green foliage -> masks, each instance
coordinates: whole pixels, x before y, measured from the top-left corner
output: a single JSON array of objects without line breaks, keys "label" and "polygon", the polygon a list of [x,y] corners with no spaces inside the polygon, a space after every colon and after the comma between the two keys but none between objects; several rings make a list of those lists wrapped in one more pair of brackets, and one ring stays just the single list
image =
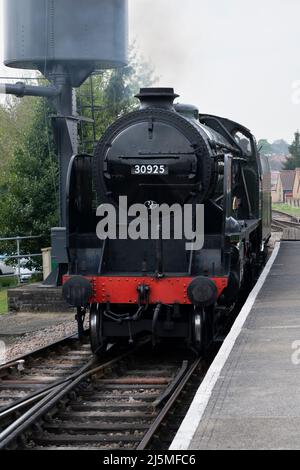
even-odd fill
[{"label": "green foliage", "polygon": [[272,154],[273,152],[272,146],[268,141],[267,139],[260,139],[258,143],[258,147],[260,150],[261,154],[266,155]]},{"label": "green foliage", "polygon": [[[155,80],[153,72],[147,63],[146,63],[136,55],[134,48],[132,48],[130,56],[130,65],[126,67],[114,70],[106,71],[99,75],[94,75],[85,82],[77,93],[77,102],[79,111],[86,117],[95,121],[95,127],[91,124],[83,124],[80,130],[81,151],[85,152],[92,153],[94,145],[108,127],[113,122],[124,114],[134,110],[140,105],[135,97],[141,87],[147,87],[153,85]],[[94,114],[91,110],[92,100],[94,100]]]},{"label": "green foliage", "polygon": [[273,142],[272,145],[273,152],[278,155],[287,155],[289,151],[289,146],[287,142],[284,139],[280,139]]},{"label": "green foliage", "polygon": [[43,281],[43,274],[41,273],[34,273],[29,280],[30,285],[31,284],[34,283],[39,283]]},{"label": "green foliage", "polygon": [[[32,99],[23,100],[21,105],[10,111],[15,116],[18,140],[14,145],[13,157],[7,165],[1,181],[0,216],[0,231],[1,237],[11,237],[21,235],[44,235],[38,240],[23,241],[21,245],[23,253],[40,252],[40,248],[50,244],[50,227],[56,225],[58,221],[57,212],[58,198],[58,169],[57,160],[54,153],[48,117],[52,111],[44,99]],[[1,243],[0,252],[15,253],[15,242],[8,242],[5,244]],[[19,122],[22,122],[19,130],[17,126]],[[39,262],[34,264],[39,266]]]},{"label": "green foliage", "polygon": [[289,146],[285,140],[281,139],[275,141],[271,144],[267,139],[260,139],[258,143],[258,148],[260,149],[260,153],[267,156],[274,155],[284,155],[288,154],[289,148]]},{"label": "green foliage", "polygon": [[288,157],[284,165],[284,169],[287,170],[293,170],[296,168],[300,168],[300,133],[298,130],[295,134],[295,136],[294,140],[292,144],[289,148],[290,157]]},{"label": "green foliage", "polygon": [[274,202],[272,206],[274,210],[277,210],[293,216],[298,217],[300,218],[300,208],[290,206],[287,204],[275,203]]},{"label": "green foliage", "polygon": [[1,290],[0,288],[0,315],[5,314],[8,312],[7,294],[7,290]]},{"label": "green foliage", "polygon": [[14,124],[13,116],[11,114],[4,106],[0,106],[0,178],[3,177],[3,173],[7,165],[13,154],[14,144],[17,139],[17,130]]},{"label": "green foliage", "polygon": [[266,139],[260,139],[258,142],[258,148],[260,149],[260,153],[267,156],[274,155],[287,155],[289,151],[289,146],[287,142],[286,141],[282,139],[276,140],[272,144]]},{"label": "green foliage", "polygon": [[18,278],[15,276],[3,277],[5,276],[0,276],[0,289],[3,288],[5,288],[14,287],[18,285]]}]

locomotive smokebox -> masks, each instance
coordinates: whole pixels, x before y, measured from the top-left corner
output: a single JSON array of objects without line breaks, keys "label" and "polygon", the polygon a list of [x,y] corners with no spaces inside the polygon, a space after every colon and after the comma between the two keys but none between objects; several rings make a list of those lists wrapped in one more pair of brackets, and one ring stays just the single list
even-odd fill
[{"label": "locomotive smokebox", "polygon": [[77,87],[96,69],[114,68],[126,65],[127,61],[128,29],[128,9],[127,0],[5,0],[4,7],[5,41],[4,62],[7,67],[38,70],[49,79],[60,70],[68,74],[72,86]]}]

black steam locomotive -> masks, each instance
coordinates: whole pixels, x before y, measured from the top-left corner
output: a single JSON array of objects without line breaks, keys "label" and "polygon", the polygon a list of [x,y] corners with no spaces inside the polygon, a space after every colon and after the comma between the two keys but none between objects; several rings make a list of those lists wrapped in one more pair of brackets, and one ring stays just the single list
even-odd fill
[{"label": "black steam locomotive", "polygon": [[[92,349],[97,352],[109,342],[130,341],[145,333],[151,334],[154,344],[166,338],[179,338],[198,351],[204,351],[213,339],[218,325],[236,303],[241,289],[247,283],[251,283],[266,257],[266,247],[271,231],[271,207],[270,172],[267,160],[259,155],[255,139],[249,130],[239,124],[220,117],[200,114],[195,106],[174,103],[174,89],[150,88],[141,90],[138,96],[141,103],[140,109],[122,117],[109,127],[99,142],[94,156],[80,155],[73,157],[69,171],[67,206],[67,237],[69,261],[69,272],[64,278],[63,294],[68,303],[78,309],[77,318],[80,332],[85,312],[89,310]],[[174,222],[184,218],[179,208],[190,207],[190,220],[196,238],[201,228],[203,237],[201,246],[187,238],[185,232],[178,236]],[[153,237],[129,237],[127,231],[131,223],[144,230],[150,226],[152,213],[156,210],[157,214]],[[100,213],[107,216],[107,225],[115,225],[118,230],[101,239],[97,233]],[[169,237],[163,237],[164,214],[159,213],[162,206],[171,208]],[[136,224],[130,211],[124,216],[125,208],[120,207],[125,200],[129,207],[146,207]],[[202,212],[202,225],[197,225],[197,215]],[[115,215],[109,213],[109,207],[115,208]],[[96,211],[99,205],[104,211]]]}]

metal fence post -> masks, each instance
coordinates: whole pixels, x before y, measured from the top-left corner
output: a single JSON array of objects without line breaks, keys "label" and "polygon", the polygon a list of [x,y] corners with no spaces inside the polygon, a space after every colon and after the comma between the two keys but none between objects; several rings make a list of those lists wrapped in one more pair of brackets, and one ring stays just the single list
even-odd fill
[{"label": "metal fence post", "polygon": [[18,236],[16,240],[17,244],[17,248],[18,264],[18,283],[21,284],[21,268],[20,251],[20,239]]}]

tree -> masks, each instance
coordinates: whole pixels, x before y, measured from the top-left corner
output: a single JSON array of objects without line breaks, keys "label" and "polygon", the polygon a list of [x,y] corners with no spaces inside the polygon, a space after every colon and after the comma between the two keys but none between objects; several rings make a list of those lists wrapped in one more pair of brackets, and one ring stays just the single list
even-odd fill
[{"label": "tree", "polygon": [[[13,110],[17,117],[16,123],[23,119],[24,113],[31,118],[18,134],[18,142],[14,144],[14,156],[7,166],[2,178],[0,206],[0,232],[2,237],[12,237],[20,235],[42,235],[41,239],[22,242],[23,253],[39,253],[41,246],[48,246],[50,242],[50,227],[57,225],[58,219],[58,167],[53,145],[48,117],[51,111],[48,102],[43,99],[33,98],[23,101],[19,108]],[[0,246],[2,252],[11,252],[15,244],[8,243]],[[39,262],[33,264],[39,265]]]},{"label": "tree", "polygon": [[260,150],[261,154],[265,155],[269,155],[273,153],[272,145],[269,143],[267,139],[260,139],[258,143],[258,147]]},{"label": "tree", "polygon": [[12,117],[9,111],[4,106],[0,106],[0,179],[5,169],[7,164],[13,156],[13,150],[15,141],[16,143],[17,133],[16,128],[15,128]]},{"label": "tree", "polygon": [[289,149],[290,156],[287,159],[284,165],[284,169],[287,170],[293,170],[296,168],[300,168],[300,133],[298,130],[295,134],[294,140]]},{"label": "tree", "polygon": [[[93,153],[93,146],[110,124],[122,115],[131,111],[138,107],[138,102],[134,97],[138,92],[141,87],[147,87],[153,85],[155,79],[153,71],[143,59],[138,56],[133,45],[130,54],[129,66],[113,70],[103,72],[102,74],[92,76],[83,84],[77,94],[77,100],[78,108],[84,116],[95,121],[95,125],[87,124],[83,123],[80,127],[80,132],[81,150],[89,153]],[[94,114],[91,107],[93,99],[94,101]],[[91,91],[94,91],[93,97]]]},{"label": "tree", "polygon": [[272,145],[273,152],[278,155],[287,155],[288,153],[289,146],[287,142],[283,139],[280,139],[273,142]]}]

